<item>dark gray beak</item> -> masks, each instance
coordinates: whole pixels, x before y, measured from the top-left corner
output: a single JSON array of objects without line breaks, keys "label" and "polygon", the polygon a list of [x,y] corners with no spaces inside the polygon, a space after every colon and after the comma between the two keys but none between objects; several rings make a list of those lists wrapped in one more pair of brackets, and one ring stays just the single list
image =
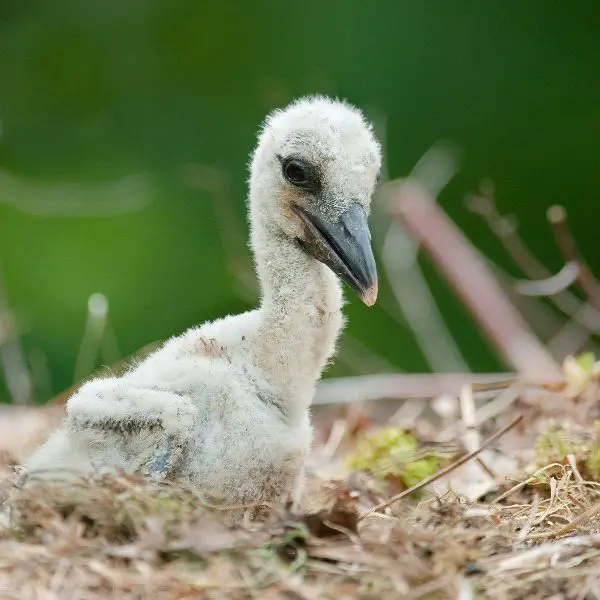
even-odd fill
[{"label": "dark gray beak", "polygon": [[363,208],[358,204],[353,204],[334,222],[327,221],[315,210],[308,210],[296,205],[293,206],[294,211],[304,223],[306,238],[300,242],[308,253],[327,266],[352,288],[368,307],[376,302],[378,291],[378,283],[376,265],[371,247],[367,216]]}]

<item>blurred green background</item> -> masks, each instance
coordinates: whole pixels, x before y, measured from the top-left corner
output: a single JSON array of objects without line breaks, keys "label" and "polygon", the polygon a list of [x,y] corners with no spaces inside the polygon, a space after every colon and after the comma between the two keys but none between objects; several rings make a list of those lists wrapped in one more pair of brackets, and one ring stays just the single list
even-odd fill
[{"label": "blurred green background", "polygon": [[[346,97],[374,118],[385,137],[389,177],[404,176],[437,139],[452,139],[462,150],[462,170],[439,200],[479,248],[499,264],[514,270],[487,229],[464,206],[464,197],[486,176],[495,180],[499,207],[516,215],[524,238],[553,270],[562,265],[543,215],[550,204],[566,204],[578,240],[591,265],[600,271],[597,239],[600,187],[600,11],[594,2],[505,1],[501,2],[422,2],[345,0],[241,3],[164,0],[93,1],[89,0],[4,0],[0,5],[0,266],[6,297],[17,318],[25,360],[33,366],[36,398],[41,401],[72,383],[91,293],[102,293],[109,299],[111,339],[104,344],[99,363],[129,354],[149,342],[178,333],[194,323],[249,308],[255,298],[246,244],[245,197],[246,164],[260,122],[268,111],[301,94],[318,92]],[[383,285],[380,307],[369,311],[352,298],[348,336],[333,374],[383,369],[387,363],[409,371],[430,369],[410,328],[396,309],[388,287]],[[424,267],[450,329],[471,369],[479,371],[503,367],[445,284],[425,261]]]}]

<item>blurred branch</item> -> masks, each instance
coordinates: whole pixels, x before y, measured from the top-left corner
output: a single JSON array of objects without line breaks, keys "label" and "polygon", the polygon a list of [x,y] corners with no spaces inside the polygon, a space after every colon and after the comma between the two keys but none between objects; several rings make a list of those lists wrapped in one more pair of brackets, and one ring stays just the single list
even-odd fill
[{"label": "blurred branch", "polygon": [[[387,227],[387,232],[381,245],[382,265],[396,300],[415,336],[424,355],[433,371],[468,371],[469,368],[448,328],[419,265],[417,256],[419,247],[400,223],[392,222]],[[419,160],[412,173],[428,190],[432,195],[437,195],[455,174],[457,170],[457,161],[454,150],[446,144],[437,143]],[[389,190],[387,185],[383,191]]]},{"label": "blurred branch", "polygon": [[[493,271],[508,298],[519,311],[529,325],[544,342],[546,348],[556,360],[561,361],[565,356],[579,352],[585,345],[590,351],[599,352],[600,348],[592,338],[593,332],[577,320],[569,318],[566,322],[562,312],[557,313],[552,303],[542,302],[540,297],[519,293],[521,284],[516,284],[513,277],[501,269],[498,265],[492,264]],[[586,303],[582,303],[582,307],[587,307],[590,311],[594,311],[593,307]],[[538,282],[528,282],[522,285],[536,286]]]},{"label": "blurred branch", "polygon": [[576,243],[567,222],[566,210],[562,206],[554,205],[548,211],[547,216],[553,230],[557,244],[567,265],[571,264],[577,266],[577,282],[590,301],[597,310],[600,310],[600,283],[594,278],[590,268],[578,252]]},{"label": "blurred branch", "polygon": [[517,309],[526,321],[541,339],[546,339],[563,326],[565,321],[563,313],[557,313],[555,309],[544,302],[540,301],[540,297],[520,294],[516,285],[514,277],[497,264],[488,261],[488,267],[502,288],[508,299]]},{"label": "blurred branch", "polygon": [[548,296],[553,296],[562,292],[569,288],[577,279],[579,275],[579,270],[574,263],[566,263],[559,272],[544,279],[533,281],[516,282],[515,287],[516,291],[522,295],[547,297]]},{"label": "blurred branch", "polygon": [[515,383],[515,374],[482,374],[460,373],[428,374],[392,374],[369,375],[325,380],[319,382],[313,404],[317,405],[332,404],[349,404],[358,402],[385,399],[414,399],[435,398],[447,394],[456,396],[465,385],[480,386],[487,388],[503,388]]},{"label": "blurred branch", "polygon": [[441,371],[468,370],[468,366],[447,327],[419,265],[417,258],[417,248],[415,243],[399,225],[392,223],[382,245],[382,262],[388,281],[396,300],[415,336],[424,355],[433,371]]},{"label": "blurred branch", "polygon": [[7,389],[14,404],[23,405],[32,403],[32,384],[30,374],[23,353],[19,338],[16,332],[14,317],[5,296],[3,283],[0,278],[0,359]]},{"label": "blurred branch", "polygon": [[[109,364],[118,359],[115,340],[109,327],[109,306],[108,299],[103,294],[95,293],[88,298],[88,310],[85,328],[76,362],[73,381],[80,382],[96,369],[99,354]],[[109,336],[107,341],[107,332]]]},{"label": "blurred branch", "polygon": [[422,244],[505,359],[519,372],[531,376],[558,375],[559,367],[532,332],[521,316],[508,301],[500,286],[470,243],[420,185],[412,179],[396,184],[393,204],[391,210],[394,215],[402,219]]},{"label": "blurred branch", "polygon": [[514,262],[530,280],[548,278],[552,274],[545,266],[529,249],[517,233],[517,226],[514,218],[500,213],[496,207],[492,182],[485,180],[481,185],[481,193],[467,197],[465,202],[467,209],[483,218],[492,233],[499,239]]},{"label": "blurred branch", "polygon": [[[549,269],[532,253],[517,233],[516,225],[506,216],[499,213],[493,198],[493,190],[489,182],[484,182],[483,186],[482,195],[474,196],[467,200],[467,207],[473,212],[481,216],[491,230],[499,239],[514,262],[530,280],[547,280],[553,276]],[[600,312],[588,303],[582,302],[572,293],[567,290],[562,290],[548,297],[549,301],[564,314],[584,327],[595,333],[600,333]]]}]

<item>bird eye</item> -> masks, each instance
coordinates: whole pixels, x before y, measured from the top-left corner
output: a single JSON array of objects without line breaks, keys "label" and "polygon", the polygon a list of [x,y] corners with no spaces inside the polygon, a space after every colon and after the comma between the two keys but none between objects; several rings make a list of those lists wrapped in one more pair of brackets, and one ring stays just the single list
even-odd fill
[{"label": "bird eye", "polygon": [[310,165],[296,159],[290,159],[283,164],[283,175],[292,184],[299,187],[309,187],[313,182],[313,174]]}]

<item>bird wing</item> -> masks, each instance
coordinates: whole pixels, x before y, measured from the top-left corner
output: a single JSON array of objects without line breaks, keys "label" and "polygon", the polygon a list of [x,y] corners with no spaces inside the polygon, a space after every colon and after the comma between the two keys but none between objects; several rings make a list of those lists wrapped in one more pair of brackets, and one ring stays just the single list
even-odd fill
[{"label": "bird wing", "polygon": [[100,443],[104,446],[115,444],[128,456],[128,463],[136,465],[136,469],[146,474],[163,478],[175,473],[179,468],[196,419],[197,409],[188,396],[172,391],[137,386],[123,378],[112,378],[101,380],[93,380],[84,385],[67,403],[67,425],[72,432],[102,432]]}]

